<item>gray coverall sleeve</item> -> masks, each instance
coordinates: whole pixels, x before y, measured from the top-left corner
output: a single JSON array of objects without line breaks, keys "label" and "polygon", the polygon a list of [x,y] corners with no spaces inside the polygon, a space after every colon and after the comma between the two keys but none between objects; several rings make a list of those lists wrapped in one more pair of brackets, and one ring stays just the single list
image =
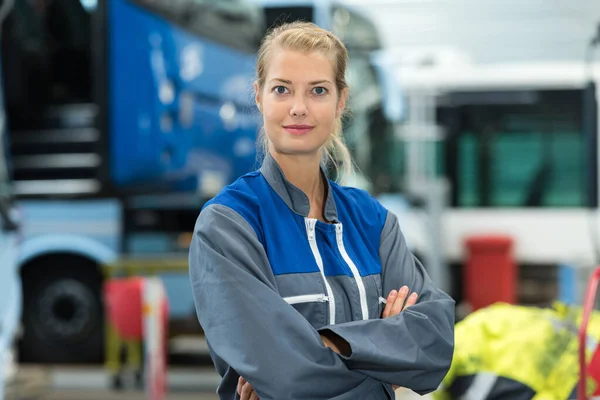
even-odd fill
[{"label": "gray coverall sleeve", "polygon": [[351,354],[343,359],[348,367],[385,382],[408,388],[422,395],[434,391],[442,381],[450,367],[454,348],[454,300],[445,293],[434,286],[420,262],[409,251],[395,215],[388,211],[380,242],[380,256],[382,264],[383,284],[383,297],[387,297],[390,291],[407,284],[411,291],[419,294],[418,303],[394,316],[384,319],[375,319],[351,322],[325,327],[320,331],[328,335],[332,333],[344,339],[350,345]]},{"label": "gray coverall sleeve", "polygon": [[284,301],[276,290],[273,274],[264,249],[251,225],[231,208],[214,204],[205,208],[199,216],[190,249],[190,277],[197,314],[212,353],[247,380],[262,400],[303,399],[332,399],[347,400],[360,398],[377,400],[386,399],[386,392],[381,382],[356,371],[351,371],[337,355],[323,344],[319,334],[302,315]]}]

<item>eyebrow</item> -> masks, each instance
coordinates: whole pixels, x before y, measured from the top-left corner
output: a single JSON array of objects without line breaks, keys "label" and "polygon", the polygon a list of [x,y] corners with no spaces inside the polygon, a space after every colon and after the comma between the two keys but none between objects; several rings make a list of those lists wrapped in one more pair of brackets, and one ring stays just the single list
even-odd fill
[{"label": "eyebrow", "polygon": [[[279,78],[275,78],[270,81],[270,82],[277,81],[287,84],[292,84],[292,81]],[[314,85],[318,84],[327,83],[332,84],[330,81],[326,80],[319,80],[315,81],[309,82],[310,85]]]}]

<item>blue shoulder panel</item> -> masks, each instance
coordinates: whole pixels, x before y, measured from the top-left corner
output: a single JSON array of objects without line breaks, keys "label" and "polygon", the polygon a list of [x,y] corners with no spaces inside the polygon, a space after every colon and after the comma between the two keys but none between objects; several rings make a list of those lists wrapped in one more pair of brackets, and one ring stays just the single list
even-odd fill
[{"label": "blue shoulder panel", "polygon": [[260,201],[257,193],[252,190],[252,182],[257,179],[263,179],[261,173],[256,171],[244,175],[231,184],[225,187],[219,194],[204,205],[203,209],[212,204],[219,204],[230,208],[235,211],[251,225],[255,232],[260,242],[264,244],[264,237],[259,214],[259,207]]},{"label": "blue shoulder panel", "polygon": [[215,203],[229,207],[239,214],[252,226],[264,248],[270,261],[274,275],[297,273],[319,272],[319,270],[309,246],[304,226],[304,218],[292,212],[267,182],[260,172],[253,172],[242,177],[204,206]]},{"label": "blue shoulder panel", "polygon": [[[271,187],[259,171],[242,176],[205,205],[220,204],[230,208],[238,213],[253,227],[259,240],[265,249],[275,275],[319,272],[319,268],[313,255],[307,236],[304,217],[292,211]],[[362,276],[381,273],[379,253],[380,236],[388,212],[366,192],[331,184],[340,222],[344,225],[344,246],[349,256],[353,260]],[[318,222],[317,227],[317,242],[323,261],[326,276],[343,275],[352,276],[351,270],[345,266],[335,240],[335,226]]]}]

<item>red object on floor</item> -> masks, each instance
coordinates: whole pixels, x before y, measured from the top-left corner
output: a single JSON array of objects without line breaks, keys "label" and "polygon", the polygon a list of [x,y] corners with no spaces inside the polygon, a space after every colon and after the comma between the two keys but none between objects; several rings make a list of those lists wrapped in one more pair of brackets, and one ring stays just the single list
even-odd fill
[{"label": "red object on floor", "polygon": [[[121,339],[128,340],[142,340],[144,336],[144,327],[143,318],[144,314],[143,305],[143,299],[144,277],[134,277],[125,279],[112,279],[106,282],[104,286],[104,296],[108,319],[112,323]],[[161,312],[164,326],[168,326],[169,316],[169,306],[167,298],[163,304]]]},{"label": "red object on floor", "polygon": [[[590,364],[586,366],[587,330],[590,318],[595,304],[597,292],[600,281],[600,265],[593,272],[588,282],[583,307],[582,321],[579,328],[579,352],[580,378],[578,388],[578,400],[588,400],[587,393],[587,376],[591,377],[600,383],[600,348],[597,346],[591,360]],[[600,395],[600,390],[596,390],[592,396]]]},{"label": "red object on floor", "polygon": [[122,339],[127,340],[141,340],[143,336],[142,292],[143,288],[143,278],[130,278],[128,279],[113,279],[105,283],[104,292],[104,296],[106,303],[108,319],[113,325]]},{"label": "red object on floor", "polygon": [[511,304],[515,304],[517,300],[517,265],[512,252],[513,248],[513,240],[510,236],[492,235],[478,235],[469,237],[465,240],[465,246],[467,250],[467,260],[463,276],[464,280],[465,299],[471,306],[474,311],[498,302],[505,302]]}]

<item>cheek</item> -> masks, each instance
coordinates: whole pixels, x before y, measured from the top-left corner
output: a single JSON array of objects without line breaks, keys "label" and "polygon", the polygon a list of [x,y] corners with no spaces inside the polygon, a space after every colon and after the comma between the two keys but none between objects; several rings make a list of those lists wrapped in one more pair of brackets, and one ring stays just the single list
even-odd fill
[{"label": "cheek", "polygon": [[318,108],[318,114],[317,118],[318,118],[320,123],[328,128],[329,128],[333,125],[336,118],[336,108],[330,105],[326,105],[328,106],[323,106]]},{"label": "cheek", "polygon": [[263,114],[263,123],[268,132],[273,133],[274,133],[275,128],[278,124],[278,118],[274,114],[271,109],[270,111]]},{"label": "cheek", "polygon": [[273,122],[279,118],[281,113],[281,105],[279,105],[275,102],[267,98],[264,102],[263,113],[263,117],[265,124]]}]

